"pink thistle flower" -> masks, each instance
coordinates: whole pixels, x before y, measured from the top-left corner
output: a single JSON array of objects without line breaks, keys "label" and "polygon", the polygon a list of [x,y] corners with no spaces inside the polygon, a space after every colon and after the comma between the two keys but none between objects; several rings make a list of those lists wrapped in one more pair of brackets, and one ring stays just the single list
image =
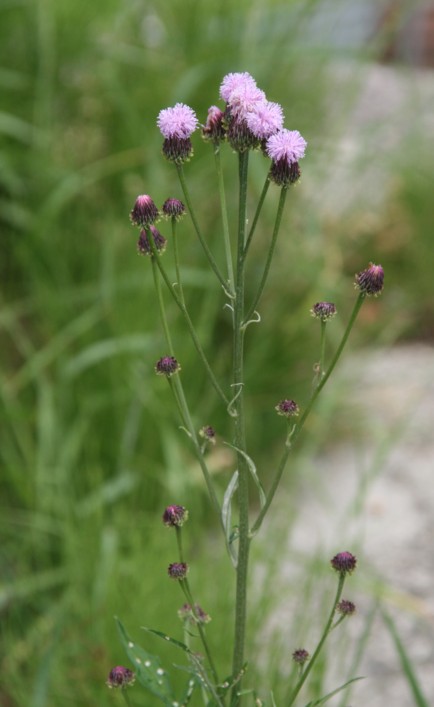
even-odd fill
[{"label": "pink thistle flower", "polygon": [[266,101],[265,93],[255,85],[253,87],[247,84],[232,91],[227,102],[231,117],[238,120],[245,120],[250,112],[254,111],[258,104],[263,103]]},{"label": "pink thistle flower", "polygon": [[208,110],[207,120],[202,129],[202,134],[204,139],[212,141],[217,144],[225,137],[226,131],[224,124],[224,113],[216,106],[211,106]]},{"label": "pink thistle flower", "polygon": [[162,134],[166,139],[175,138],[188,139],[198,126],[198,121],[195,113],[192,108],[182,103],[178,103],[173,107],[167,108],[160,111],[157,120],[157,124]]},{"label": "pink thistle flower", "polygon": [[256,82],[252,76],[247,72],[239,72],[237,73],[229,73],[224,77],[220,87],[220,96],[224,102],[228,102],[233,91],[244,87],[249,87],[253,88],[256,87]]},{"label": "pink thistle flower", "polygon": [[159,216],[158,210],[152,198],[148,195],[139,195],[136,200],[133,208],[130,213],[130,219],[134,226],[146,226],[155,222]]},{"label": "pink thistle flower", "polygon": [[268,138],[275,133],[282,130],[283,124],[283,111],[281,106],[277,103],[271,102],[266,100],[258,103],[253,106],[253,110],[246,115],[246,122],[249,129],[257,138],[262,139]]},{"label": "pink thistle flower", "polygon": [[275,162],[286,161],[288,165],[294,164],[304,157],[306,145],[308,144],[297,130],[292,131],[284,129],[267,139],[266,150],[269,157]]}]

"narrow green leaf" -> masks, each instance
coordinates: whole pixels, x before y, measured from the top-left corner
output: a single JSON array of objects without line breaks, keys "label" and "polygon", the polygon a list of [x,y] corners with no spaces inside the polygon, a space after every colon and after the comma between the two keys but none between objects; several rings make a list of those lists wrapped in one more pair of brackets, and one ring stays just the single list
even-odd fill
[{"label": "narrow green leaf", "polygon": [[320,705],[322,705],[334,696],[346,688],[352,683],[359,680],[364,679],[364,676],[353,678],[348,681],[344,684],[321,698],[317,700],[314,700],[308,703],[305,707],[317,707]]},{"label": "narrow green leaf", "polygon": [[232,448],[244,457],[247,463],[249,471],[258,490],[260,501],[261,510],[263,508],[266,502],[266,496],[258,476],[255,464],[249,455],[248,455],[242,450],[231,444],[225,443]]},{"label": "narrow green leaf", "polygon": [[117,628],[122,642],[129,658],[134,667],[138,681],[147,689],[164,703],[167,707],[171,707],[174,701],[173,693],[168,674],[161,666],[159,657],[152,655],[130,639],[123,625],[118,618],[116,618]]},{"label": "narrow green leaf", "polygon": [[187,645],[178,640],[173,638],[169,636],[163,632],[146,627],[142,626],[141,629],[146,631],[161,638],[165,641],[170,643],[175,646],[179,648],[188,654],[191,654],[191,652]]},{"label": "narrow green leaf", "polygon": [[419,682],[411,662],[410,658],[405,650],[400,638],[395,624],[391,617],[384,611],[382,611],[383,618],[395,645],[401,664],[403,671],[408,683],[413,696],[415,705],[418,707],[429,707],[429,704],[426,700],[421,690]]},{"label": "narrow green leaf", "polygon": [[232,510],[231,505],[233,496],[238,488],[238,471],[235,471],[226,489],[223,500],[221,513],[223,526],[225,530],[227,548],[234,566],[236,568],[238,559],[236,549],[232,543],[232,530],[231,526],[232,518]]}]

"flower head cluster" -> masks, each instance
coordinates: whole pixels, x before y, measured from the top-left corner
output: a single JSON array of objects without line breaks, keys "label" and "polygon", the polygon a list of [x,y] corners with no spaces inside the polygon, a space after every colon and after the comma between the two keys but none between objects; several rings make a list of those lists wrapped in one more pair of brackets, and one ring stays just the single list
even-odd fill
[{"label": "flower head cluster", "polygon": [[337,311],[336,307],[333,303],[329,302],[322,301],[314,304],[310,311],[313,317],[317,318],[324,322],[330,320],[336,315]]},{"label": "flower head cluster", "polygon": [[384,271],[381,265],[376,265],[370,262],[369,267],[355,275],[355,286],[362,293],[369,296],[370,295],[377,296],[382,292],[384,283]]},{"label": "flower head cluster", "polygon": [[275,407],[275,409],[279,415],[284,416],[288,418],[298,416],[299,412],[299,407],[297,403],[293,400],[289,399],[284,399],[278,403]]},{"label": "flower head cluster", "polygon": [[220,95],[226,104],[225,116],[227,124],[227,136],[232,147],[239,151],[256,147],[274,133],[282,129],[283,123],[283,111],[279,104],[268,101],[265,94],[257,85],[253,77],[247,72],[231,73],[225,76],[220,87]]},{"label": "flower head cluster", "polygon": [[351,553],[347,551],[339,553],[332,558],[331,563],[332,567],[338,572],[342,575],[351,574],[356,567],[357,561],[356,557]]},{"label": "flower head cluster", "polygon": [[169,377],[181,370],[181,368],[177,360],[172,356],[164,356],[158,360],[155,366],[155,372],[159,375],[164,375],[167,377]]},{"label": "flower head cluster", "polygon": [[150,224],[148,233],[146,230],[141,230],[137,244],[137,249],[140,254],[152,256],[155,254],[150,242],[149,235],[151,236],[156,253],[160,255],[165,251],[167,243],[166,239],[155,226],[151,225]]},{"label": "flower head cluster", "polygon": [[162,519],[164,524],[169,527],[181,527],[188,519],[188,510],[182,506],[178,505],[169,505],[164,511]]},{"label": "flower head cluster", "polygon": [[135,680],[135,673],[129,669],[125,667],[121,666],[116,666],[110,670],[106,683],[109,688],[124,688],[133,685]]},{"label": "flower head cluster", "polygon": [[222,110],[216,106],[212,105],[208,110],[207,120],[205,125],[202,129],[202,134],[205,140],[211,140],[215,145],[225,138],[226,132],[226,128],[224,122],[224,114]]},{"label": "flower head cluster", "polygon": [[170,578],[177,580],[184,580],[186,577],[189,569],[187,564],[183,562],[176,562],[169,565],[168,570],[168,574]]}]

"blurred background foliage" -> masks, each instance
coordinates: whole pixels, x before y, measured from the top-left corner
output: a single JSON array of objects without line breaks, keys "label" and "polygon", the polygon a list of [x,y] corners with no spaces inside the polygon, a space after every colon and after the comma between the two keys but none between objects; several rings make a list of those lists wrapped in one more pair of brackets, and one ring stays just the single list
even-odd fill
[{"label": "blurred background foliage", "polygon": [[[386,291],[381,299],[365,306],[352,346],[388,345],[433,336],[432,261],[432,152],[426,148],[425,81],[432,81],[429,47],[423,57],[408,49],[415,3],[317,0],[292,1],[110,0],[4,0],[0,8],[0,154],[1,292],[0,335],[2,368],[0,605],[3,643],[0,703],[6,707],[111,704],[104,681],[110,666],[125,661],[115,633],[113,615],[118,613],[132,634],[143,623],[177,634],[178,589],[163,579],[176,547],[159,522],[162,509],[170,502],[185,503],[192,512],[188,530],[201,602],[220,622],[209,638],[223,657],[231,619],[226,592],[215,593],[215,576],[231,585],[231,570],[212,534],[214,525],[198,471],[178,426],[167,386],[153,374],[153,363],[165,352],[155,302],[149,261],[136,255],[136,235],[127,218],[137,193],[150,193],[159,206],[169,196],[181,197],[174,169],[161,158],[161,137],[154,123],[159,110],[180,100],[192,106],[204,122],[208,106],[218,102],[218,85],[228,71],[250,71],[270,99],[283,104],[287,127],[299,129],[309,142],[301,183],[290,193],[272,276],[260,306],[262,323],[248,331],[246,372],[251,450],[265,483],[283,435],[272,408],[287,394],[303,403],[309,394],[319,332],[308,311],[317,299],[335,300],[341,316],[330,328],[331,344],[337,341],[353,303],[353,275],[372,259],[386,269]],[[189,303],[201,337],[221,379],[226,381],[230,365],[230,334],[220,289],[211,279],[187,218],[179,227]],[[385,72],[384,81],[398,80],[398,95],[413,86],[413,113],[397,116],[398,134],[392,146],[367,123],[359,102],[371,71]],[[212,422],[221,442],[229,432],[225,413],[209,389],[173,307],[168,309],[185,385],[198,427]],[[185,169],[203,228],[214,251],[221,256],[221,235],[211,149],[195,135],[195,156]],[[277,193],[271,189],[251,255],[249,280],[253,294],[277,205]],[[209,458],[222,492],[229,478],[230,456],[220,443]],[[259,154],[251,159],[251,210],[262,187],[267,165]],[[235,206],[236,161],[228,149],[223,155],[230,208]],[[313,417],[310,439],[324,439],[325,420]],[[376,116],[375,121],[393,135],[395,118]],[[259,623],[268,608],[263,601],[254,618]],[[342,158],[355,152],[353,163]]]}]

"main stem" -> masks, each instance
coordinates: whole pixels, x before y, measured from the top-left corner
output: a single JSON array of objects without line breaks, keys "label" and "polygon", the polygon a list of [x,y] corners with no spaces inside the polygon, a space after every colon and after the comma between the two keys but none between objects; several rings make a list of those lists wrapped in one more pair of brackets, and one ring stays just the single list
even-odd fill
[{"label": "main stem", "polygon": [[[246,220],[246,204],[248,157],[248,151],[239,153],[239,210],[237,256],[234,311],[233,354],[233,379],[234,393],[239,393],[234,402],[234,447],[246,452],[244,405],[244,373],[243,369],[244,359],[244,326],[244,259]],[[239,521],[238,557],[236,577],[235,629],[232,673],[234,679],[241,674],[244,662],[244,650],[246,626],[247,582],[249,551],[250,544],[249,533],[249,471],[245,456],[238,451],[237,458],[239,477],[238,497]],[[237,707],[240,703],[240,682],[238,681],[232,692],[231,707]]]}]

